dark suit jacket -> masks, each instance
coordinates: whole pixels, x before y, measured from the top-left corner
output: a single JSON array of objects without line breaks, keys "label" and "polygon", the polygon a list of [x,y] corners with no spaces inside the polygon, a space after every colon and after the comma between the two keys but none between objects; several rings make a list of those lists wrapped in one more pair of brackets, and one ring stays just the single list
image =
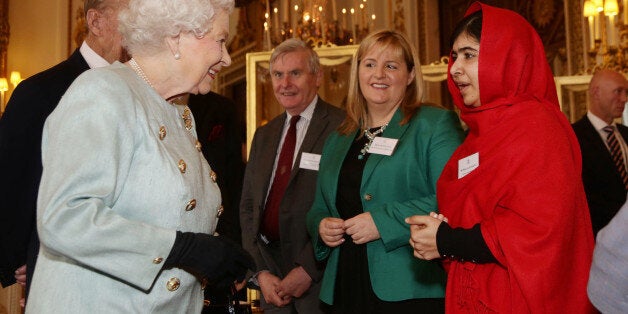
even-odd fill
[{"label": "dark suit jacket", "polygon": [[7,286],[15,282],[14,271],[20,266],[27,263],[27,284],[31,281],[39,245],[36,228],[36,206],[38,189],[42,171],[40,147],[44,122],[57,105],[61,97],[76,77],[90,68],[77,49],[68,59],[49,69],[33,76],[20,83],[14,91],[4,114],[0,120],[0,250],[0,279],[3,286]]},{"label": "dark suit jacket", "polygon": [[[325,102],[319,98],[305,137],[295,160],[289,183],[279,209],[280,244],[283,260],[274,262],[282,273],[274,273],[281,277],[298,265],[302,266],[315,283],[322,278],[323,270],[320,264],[316,262],[311,242],[306,229],[305,217],[313,202],[318,172],[299,168],[302,152],[321,154],[324,143],[329,134],[336,129],[344,118],[344,111]],[[265,125],[257,129],[252,144],[248,163],[246,168],[240,207],[240,214],[243,246],[254,257],[258,270],[268,269],[274,272],[276,267],[267,263],[262,256],[258,236],[263,210],[275,159],[285,120],[287,115],[283,113]]]},{"label": "dark suit jacket", "polygon": [[207,95],[190,95],[189,107],[193,114],[195,120],[198,139],[202,145],[202,151],[213,171],[217,172],[217,183],[221,191],[222,201],[224,211],[219,220],[216,231],[220,234],[228,237],[240,244],[241,238],[239,215],[239,206],[242,183],[245,167],[242,156],[242,148],[245,143],[242,120],[238,115],[236,104],[230,99],[210,91]]},{"label": "dark suit jacket", "polygon": [[[594,234],[595,234],[609,222],[626,200],[626,190],[619,174],[611,158],[611,156],[604,142],[595,129],[586,115],[572,125],[580,145],[582,156],[582,177],[589,206]],[[628,142],[628,127],[621,125],[616,125],[625,142]]]}]

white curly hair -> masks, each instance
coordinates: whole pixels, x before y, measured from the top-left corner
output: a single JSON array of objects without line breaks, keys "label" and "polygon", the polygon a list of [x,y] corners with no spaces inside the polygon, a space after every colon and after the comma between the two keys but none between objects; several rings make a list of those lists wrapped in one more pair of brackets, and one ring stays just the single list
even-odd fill
[{"label": "white curly hair", "polygon": [[212,24],[217,12],[223,10],[230,14],[234,7],[234,0],[130,0],[128,6],[122,9],[119,15],[119,30],[124,39],[124,46],[131,55],[137,52],[150,53],[155,53],[164,48],[164,38],[176,36],[183,32],[191,31],[198,37],[202,37],[211,30]]}]

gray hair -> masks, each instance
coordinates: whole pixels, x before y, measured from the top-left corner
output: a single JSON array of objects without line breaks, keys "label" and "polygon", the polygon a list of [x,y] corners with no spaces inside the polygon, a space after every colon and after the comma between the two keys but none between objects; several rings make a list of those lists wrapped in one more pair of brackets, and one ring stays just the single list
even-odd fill
[{"label": "gray hair", "polygon": [[91,9],[98,10],[96,11],[101,11],[109,7],[117,8],[121,5],[120,0],[84,0],[83,8],[84,16],[86,16],[88,11]]},{"label": "gray hair", "polygon": [[91,9],[95,9],[97,10],[101,9],[104,5],[103,5],[106,0],[85,0],[84,3],[83,8],[84,12],[84,16],[86,16],[88,11]]},{"label": "gray hair", "polygon": [[315,74],[319,72],[320,68],[320,63],[318,54],[309,46],[301,40],[295,38],[291,38],[284,41],[277,46],[273,51],[270,58],[270,68],[272,72],[272,65],[276,60],[279,57],[284,54],[291,52],[300,51],[307,51],[309,56],[308,63],[311,73]]},{"label": "gray hair", "polygon": [[234,5],[234,0],[130,0],[129,5],[120,12],[119,19],[119,29],[124,39],[124,46],[130,54],[140,51],[148,53],[155,53],[164,48],[164,38],[177,36],[181,33],[191,31],[198,37],[202,37],[210,31],[217,12],[224,10],[228,15],[232,12]]}]

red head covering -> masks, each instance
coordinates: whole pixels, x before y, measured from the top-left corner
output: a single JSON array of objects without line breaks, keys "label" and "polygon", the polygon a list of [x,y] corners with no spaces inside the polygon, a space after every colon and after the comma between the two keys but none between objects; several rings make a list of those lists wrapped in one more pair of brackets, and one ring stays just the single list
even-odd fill
[{"label": "red head covering", "polygon": [[455,103],[461,111],[461,117],[470,128],[468,136],[446,165],[437,185],[437,194],[440,211],[448,218],[451,226],[469,228],[480,222],[482,235],[498,263],[479,264],[457,261],[447,262],[449,272],[446,296],[446,312],[561,313],[586,313],[593,310],[585,293],[593,247],[593,234],[581,177],[581,156],[577,140],[566,117],[559,110],[553,77],[547,63],[542,43],[532,26],[518,14],[476,2],[467,10],[467,15],[482,9],[482,30],[479,52],[478,76],[481,106],[473,107],[464,105],[460,92],[449,74],[448,85]]},{"label": "red head covering", "polygon": [[[461,110],[463,119],[468,124],[475,124],[473,116],[469,117],[469,121],[465,120],[468,112],[480,111],[533,99],[547,105],[559,107],[553,76],[547,61],[543,45],[535,29],[521,16],[511,11],[486,5],[476,1],[470,6],[465,15],[466,16],[481,10],[483,15],[482,33],[480,47],[479,67],[480,97],[481,107],[474,108],[465,105],[458,88],[453,81],[451,74],[448,71],[448,86],[456,106]],[[453,62],[448,65],[450,71]]]}]

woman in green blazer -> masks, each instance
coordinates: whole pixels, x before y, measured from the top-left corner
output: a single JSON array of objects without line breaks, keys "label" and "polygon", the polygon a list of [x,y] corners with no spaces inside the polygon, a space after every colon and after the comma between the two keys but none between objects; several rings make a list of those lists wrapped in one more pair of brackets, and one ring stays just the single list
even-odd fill
[{"label": "woman in green blazer", "polygon": [[395,31],[381,31],[369,35],[360,45],[352,63],[346,118],[337,131],[328,138],[321,157],[315,201],[307,216],[308,230],[313,240],[316,258],[327,261],[320,297],[323,302],[331,304],[334,313],[403,313],[420,311],[424,313],[444,312],[444,296],[445,274],[437,263],[413,259],[413,251],[408,242],[410,234],[408,225],[404,221],[405,217],[437,210],[435,184],[446,162],[464,137],[458,119],[454,112],[421,104],[423,82],[417,57],[405,36]]}]

